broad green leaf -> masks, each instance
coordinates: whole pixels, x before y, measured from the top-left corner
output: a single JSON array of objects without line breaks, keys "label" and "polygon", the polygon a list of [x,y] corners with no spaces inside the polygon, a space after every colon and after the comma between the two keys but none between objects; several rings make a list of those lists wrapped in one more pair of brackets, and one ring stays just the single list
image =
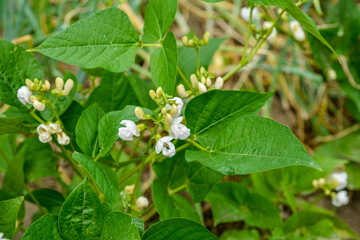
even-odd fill
[{"label": "broad green leaf", "polygon": [[[76,76],[71,73],[72,72],[66,71],[65,74],[64,78],[64,82],[68,81],[68,79],[72,79],[74,81],[74,85],[72,89],[69,94],[70,95],[59,97],[57,101],[56,102],[56,97],[55,95],[51,96],[51,91],[47,92],[46,94],[47,98],[51,97],[51,101],[52,104],[56,103],[54,107],[60,117],[65,111],[66,111],[73,101],[74,98],[77,91],[78,83]],[[48,121],[54,117],[54,115],[50,108],[46,106],[45,110],[41,112],[40,113],[43,118]]]},{"label": "broad green leaf", "polygon": [[[53,189],[47,188],[40,188],[42,189],[37,189],[32,191],[32,194],[42,206],[46,208],[50,213],[54,214],[58,214],[65,200],[65,198],[57,191]],[[31,202],[35,204],[33,199],[31,198],[29,194],[25,196],[26,200]]]},{"label": "broad green leaf", "polygon": [[178,56],[177,44],[176,39],[173,32],[170,31],[167,35],[161,46],[152,53],[150,60],[150,68],[151,74],[153,81],[157,87],[162,87],[165,93],[172,95],[174,89],[176,81],[177,70]]},{"label": "broad green leaf", "polygon": [[98,104],[95,103],[83,111],[83,112],[79,119],[78,119],[75,131],[76,135],[76,141],[81,150],[86,154],[90,156],[94,157],[98,154],[99,150],[99,141],[98,130],[97,128],[100,121],[101,117],[105,114]]},{"label": "broad green leaf", "polygon": [[257,230],[251,229],[253,230],[241,230],[243,231],[237,230],[230,230],[226,231],[221,235],[220,240],[261,240],[261,238]]},{"label": "broad green leaf", "polygon": [[191,203],[185,198],[179,195],[175,194],[169,194],[167,189],[158,181],[154,180],[152,187],[152,192],[154,204],[162,220],[179,217],[191,220],[200,223],[200,220],[198,215]]},{"label": "broad green leaf", "polygon": [[29,79],[33,80],[35,78],[42,80],[44,76],[42,69],[39,63],[30,53],[26,52],[24,48],[14,45],[11,43],[1,39],[0,40],[0,101],[7,104],[18,107],[24,107],[21,103],[17,98],[17,92],[20,87],[25,84],[25,79],[29,78]]},{"label": "broad green leaf", "polygon": [[360,172],[360,164],[356,163],[353,163],[351,162],[346,165],[346,171],[348,175],[348,188],[352,190],[359,190],[360,188],[360,180],[358,176],[358,175]]},{"label": "broad green leaf", "polygon": [[174,21],[177,9],[177,0],[150,0],[147,5],[145,13],[144,34],[142,40],[146,43],[151,43],[159,41],[161,39],[163,39],[166,33]]},{"label": "broad green leaf", "polygon": [[141,218],[133,216],[132,219],[132,224],[133,222],[136,226],[138,230],[140,236],[142,236],[144,232],[145,227],[144,224],[143,220]]},{"label": "broad green leaf", "polygon": [[49,38],[34,50],[55,59],[69,64],[76,65],[85,68],[95,68],[100,67],[113,72],[121,72],[126,70],[134,63],[139,41],[138,35],[131,23],[127,15],[121,10],[117,8],[107,8],[81,20],[59,33]]},{"label": "broad green leaf", "polygon": [[29,183],[46,176],[52,176],[56,177],[59,175],[57,169],[57,162],[53,156],[53,150],[49,144],[44,144],[39,141],[38,137],[31,138],[27,138],[23,143],[23,145],[26,145],[26,153],[24,161],[24,165],[25,183]]},{"label": "broad green leaf", "polygon": [[180,218],[174,218],[172,219],[165,220],[151,226],[145,233],[142,240],[184,240],[182,239],[191,240],[217,240],[218,238],[210,232],[203,226],[198,223],[188,220]]},{"label": "broad green leaf", "polygon": [[334,49],[330,45],[323,37],[309,16],[308,16],[298,7],[296,5],[293,0],[246,0],[250,3],[260,5],[268,5],[275,6],[283,8],[293,17],[310,33],[319,40],[331,50],[336,55],[337,55]]},{"label": "broad green leaf", "polygon": [[122,73],[117,73],[105,72],[102,77],[100,86],[94,89],[89,98],[86,104],[88,106],[94,103],[96,103],[106,112],[121,110],[126,106],[131,104],[134,105],[139,105],[139,103],[127,77]]},{"label": "broad green leaf", "polygon": [[164,161],[153,164],[153,168],[157,176],[162,183],[167,185],[168,189],[174,190],[182,185],[186,184],[189,191],[192,199],[194,202],[198,202],[202,201],[211,190],[212,188],[223,176],[222,174],[201,164],[197,162],[188,163],[185,159],[185,155],[183,151],[175,155],[174,157],[165,159]]},{"label": "broad green leaf", "polygon": [[100,239],[105,240],[110,240],[108,239],[117,240],[140,240],[141,238],[138,231],[137,225],[133,222],[133,218],[129,215],[119,212],[114,212],[107,214],[107,215],[104,220],[104,223]]},{"label": "broad green leaf", "polygon": [[[123,110],[110,112],[106,114],[101,118],[98,126],[99,138],[100,149],[102,156],[106,156],[111,149],[115,141],[119,139],[118,135],[118,128],[122,127],[124,126],[119,123],[123,120],[131,120],[135,122],[140,121],[135,115],[135,106],[126,106]],[[151,114],[152,112],[146,109],[143,109],[146,114]]]},{"label": "broad green leaf", "polygon": [[65,129],[66,129],[67,133],[70,138],[72,143],[77,151],[81,151],[77,144],[76,141],[76,136],[75,131],[78,120],[82,113],[84,109],[82,105],[80,105],[77,101],[73,101],[67,110],[63,113],[61,117],[60,117]]},{"label": "broad green leaf", "polygon": [[29,133],[36,128],[29,126],[26,120],[28,120],[26,118],[21,116],[17,117],[9,117],[1,116],[0,114],[0,134],[23,134]]},{"label": "broad green leaf", "polygon": [[254,115],[258,113],[261,108],[272,95],[274,93],[259,93],[243,91],[231,91],[213,90],[200,95],[189,102],[186,108],[185,115],[186,115],[187,125],[190,129],[192,134],[200,134],[225,121],[227,122],[232,120],[241,116]]},{"label": "broad green leaf", "polygon": [[17,216],[21,205],[24,199],[24,197],[20,197],[3,201],[0,202],[0,232],[4,233],[4,238],[12,239],[15,228]]},{"label": "broad green leaf", "polygon": [[197,139],[207,150],[199,151],[186,150],[186,160],[190,162],[195,160],[208,167],[227,175],[231,175],[246,174],[263,171],[290,166],[301,165],[317,169],[320,169],[317,163],[313,161],[301,143],[292,133],[290,129],[272,120],[257,116],[245,116],[225,122],[225,124],[219,124],[215,125],[205,133],[198,136]]},{"label": "broad green leaf", "polygon": [[111,203],[115,203],[119,201],[120,196],[119,189],[119,182],[118,178],[115,173],[111,169],[104,165],[96,162],[91,159],[85,155],[80,153],[74,152],[72,156],[89,174],[95,181],[105,195],[107,201]]},{"label": "broad green leaf", "polygon": [[281,220],[279,212],[275,206],[267,199],[257,194],[249,193],[244,185],[233,182],[225,182],[221,183],[218,183],[207,197],[212,205],[212,211],[215,223],[215,224],[245,220],[247,225],[256,227],[267,228],[274,228],[281,225]]},{"label": "broad green leaf", "polygon": [[63,239],[60,234],[58,227],[58,216],[56,215],[45,215],[36,221],[32,224],[30,226],[25,232],[21,239],[22,240],[63,240]]},{"label": "broad green leaf", "polygon": [[80,185],[69,195],[62,207],[59,216],[59,228],[60,232],[64,239],[68,240],[72,240],[95,239],[100,238],[102,228],[103,224],[103,208],[97,196],[89,184],[87,179],[84,179]]},{"label": "broad green leaf", "polygon": [[7,166],[7,164],[3,156],[4,154],[7,160],[8,158],[9,160],[14,158],[16,153],[16,140],[15,135],[0,135],[0,169],[4,171]]},{"label": "broad green leaf", "polygon": [[[190,79],[190,75],[196,72],[197,60],[197,56],[196,52],[194,48],[184,47],[180,47],[179,50],[178,66],[180,70],[189,81]],[[210,39],[208,44],[200,48],[199,52],[200,58],[200,66],[202,66],[207,69],[210,64],[213,57],[213,56],[218,49],[221,44],[226,38],[213,38],[215,39]],[[183,81],[179,75],[178,76],[178,80],[179,82],[183,82]]]},{"label": "broad green leaf", "polygon": [[150,109],[154,109],[158,107],[158,106],[151,98],[149,94],[150,90],[155,88],[153,82],[142,80],[138,75],[132,74],[128,74],[128,79],[137,98],[137,102],[138,100],[140,104],[140,106]]}]

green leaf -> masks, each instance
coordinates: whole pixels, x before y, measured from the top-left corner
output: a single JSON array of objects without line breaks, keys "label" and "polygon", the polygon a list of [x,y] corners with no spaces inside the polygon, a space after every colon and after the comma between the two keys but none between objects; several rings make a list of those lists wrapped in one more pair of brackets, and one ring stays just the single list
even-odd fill
[{"label": "green leaf", "polygon": [[[3,154],[0,154],[0,169],[4,170],[7,166],[7,164],[3,156],[4,154],[7,160],[8,159],[12,159],[15,157],[16,151],[16,140],[15,135],[0,135],[0,152]],[[0,199],[1,201],[1,197]]]},{"label": "green leaf", "polygon": [[[100,149],[102,154],[102,156],[106,156],[111,149],[115,141],[119,139],[118,135],[118,128],[122,127],[124,126],[119,123],[123,120],[131,120],[135,122],[140,121],[135,115],[135,106],[126,106],[123,110],[119,111],[110,112],[106,114],[101,118],[98,126],[99,138]],[[152,112],[146,109],[143,109],[146,114],[151,114]]]},{"label": "green leaf", "polygon": [[225,121],[230,121],[241,116],[256,115],[269,98],[274,94],[272,93],[259,93],[243,91],[231,91],[213,90],[200,95],[191,100],[187,105],[185,113],[187,121],[187,125],[190,129],[192,134],[200,134]]},{"label": "green leaf", "polygon": [[27,138],[23,143],[24,147],[26,144],[26,152],[24,161],[24,165],[25,183],[29,183],[46,176],[52,176],[56,177],[59,175],[57,169],[57,163],[53,156],[53,150],[49,144],[44,144],[39,141],[38,137],[31,138]]},{"label": "green leaf", "polygon": [[181,186],[186,184],[189,191],[192,199],[194,202],[198,202],[202,201],[211,190],[212,188],[223,176],[222,174],[201,164],[197,162],[188,163],[185,159],[185,155],[183,151],[178,153],[174,157],[165,159],[164,161],[153,164],[153,168],[159,180],[164,184],[166,184],[169,189],[173,190]]},{"label": "green leaf", "polygon": [[177,69],[178,58],[177,45],[176,39],[173,32],[170,31],[167,35],[164,41],[163,40],[162,46],[155,50],[151,56],[150,61],[150,69],[151,75],[156,87],[162,87],[165,93],[172,95],[174,89],[176,81]]},{"label": "green leaf", "polygon": [[99,105],[95,103],[86,109],[84,110],[82,114],[78,120],[75,131],[76,135],[76,141],[81,150],[86,154],[90,156],[95,157],[99,151],[99,142],[98,144],[99,139],[98,132],[97,128],[101,118],[105,114]]},{"label": "green leaf", "polygon": [[21,197],[3,201],[0,202],[0,232],[4,233],[4,238],[7,238],[12,239],[15,228],[17,216],[21,205],[24,199],[25,198],[21,196]]},{"label": "green leaf", "polygon": [[62,207],[61,211],[59,215],[59,229],[62,236],[66,239],[72,240],[95,239],[100,237],[103,224],[103,209],[99,199],[89,184],[87,179],[84,179],[81,184],[77,186],[74,190],[68,197]]},{"label": "green leaf", "polygon": [[[46,208],[50,213],[54,214],[58,214],[65,200],[63,196],[57,191],[53,189],[47,188],[40,188],[42,189],[37,189],[32,191],[32,195],[36,198],[41,205],[42,206]],[[26,195],[25,198],[26,200],[35,204],[34,200],[29,196],[31,195]]]},{"label": "green leaf", "polygon": [[145,13],[144,34],[142,40],[146,43],[152,43],[164,38],[166,33],[174,21],[177,9],[177,0],[150,0],[147,5]]},{"label": "green leaf", "polygon": [[261,238],[257,230],[251,229],[253,230],[241,230],[243,231],[237,230],[229,230],[224,232],[221,236],[220,240],[261,240]]},{"label": "green leaf", "polygon": [[182,239],[191,240],[217,240],[218,238],[210,232],[204,227],[198,223],[189,220],[178,218],[174,218],[172,219],[165,220],[151,226],[145,233],[142,240],[184,240]]},{"label": "green leaf", "polygon": [[21,239],[22,240],[63,240],[58,229],[58,216],[56,215],[45,215],[36,221],[32,224],[30,226],[25,232]]},{"label": "green leaf", "polygon": [[296,165],[301,165],[317,169],[320,169],[317,163],[313,161],[301,143],[292,133],[290,129],[272,120],[257,116],[245,116],[225,122],[225,124],[218,124],[197,137],[201,145],[209,150],[203,151],[186,151],[186,160],[190,162],[196,160],[208,167],[227,175],[247,174],[256,172]]},{"label": "green leaf", "polygon": [[25,84],[25,79],[29,78],[29,79],[33,80],[34,78],[43,79],[44,75],[41,67],[38,61],[30,53],[26,52],[24,48],[15,45],[11,43],[4,40],[0,39],[0,101],[7,104],[18,107],[24,107],[21,103],[17,98],[17,92],[20,87]]},{"label": "green leaf", "polygon": [[26,117],[18,116],[20,117],[4,117],[0,115],[0,134],[23,134],[30,133],[34,128],[29,126],[26,120],[27,120]]},{"label": "green leaf", "polygon": [[209,3],[215,3],[220,2],[225,0],[202,0]]},{"label": "green leaf", "polygon": [[128,80],[130,83],[133,91],[137,98],[137,102],[138,100],[140,104],[140,106],[150,109],[154,109],[158,107],[158,106],[151,98],[149,94],[150,90],[155,88],[153,82],[143,80],[137,75],[133,74],[129,74],[128,76]]},{"label": "green leaf", "polygon": [[100,239],[105,240],[111,239],[114,240],[140,240],[141,238],[138,231],[137,225],[133,222],[133,218],[129,215],[119,212],[113,212],[108,214],[105,218],[103,228]]},{"label": "green leaf", "polygon": [[138,35],[131,23],[127,15],[121,10],[117,8],[107,8],[81,20],[59,33],[49,38],[34,50],[55,59],[69,64],[76,65],[85,68],[95,68],[100,67],[113,72],[121,72],[126,70],[134,63],[139,41]]},{"label": "green leaf", "polygon": [[212,205],[212,211],[215,223],[215,224],[245,220],[246,224],[250,226],[265,228],[274,228],[280,226],[282,221],[281,220],[279,212],[275,206],[267,199],[257,194],[253,194],[248,192],[245,186],[234,182],[223,182],[216,185],[208,196],[207,198]]},{"label": "green leaf", "polygon": [[198,215],[191,203],[185,198],[179,195],[175,194],[169,194],[167,189],[158,181],[154,180],[152,187],[152,191],[154,204],[162,220],[173,218],[180,217],[191,220],[196,222],[201,223]]},{"label": "green leaf", "polygon": [[263,5],[270,5],[279,7],[283,8],[293,17],[310,33],[319,40],[331,50],[337,56],[336,52],[335,51],[332,47],[323,37],[310,17],[305,14],[299,7],[297,7],[293,0],[247,0],[248,2],[252,4]]},{"label": "green leaf", "polygon": [[72,156],[90,175],[95,181],[105,195],[106,199],[110,203],[114,203],[118,202],[120,197],[119,188],[119,182],[118,178],[115,173],[111,169],[104,165],[96,162],[91,159],[85,155],[80,153],[74,152]]},{"label": "green leaf", "polygon": [[[196,52],[194,48],[184,47],[180,47],[179,50],[179,56],[178,65],[180,70],[188,80],[190,79],[190,75],[196,72],[197,60],[197,56]],[[200,48],[199,52],[200,58],[200,66],[202,66],[207,69],[210,64],[213,57],[213,56],[218,49],[221,44],[226,38],[213,38],[215,39],[210,39],[208,44]],[[182,82],[183,81],[178,74],[178,81]]]},{"label": "green leaf", "polygon": [[[74,81],[74,85],[72,89],[68,95],[59,97],[57,101],[55,96],[51,96],[51,91],[47,92],[46,95],[48,99],[51,97],[51,103],[53,104],[55,103],[54,107],[60,117],[66,110],[67,110],[73,101],[74,98],[77,91],[78,83],[76,76],[71,73],[72,72],[66,71],[64,77],[64,81],[65,83],[68,79],[72,79]],[[50,108],[46,106],[45,110],[41,112],[40,113],[43,118],[47,121],[48,121],[54,117],[54,115]]]},{"label": "green leaf", "polygon": [[132,223],[134,223],[137,227],[140,237],[141,236],[143,235],[144,229],[145,228],[143,220],[141,218],[133,216],[132,219]]},{"label": "green leaf", "polygon": [[122,73],[117,73],[105,72],[101,80],[101,85],[93,90],[86,104],[88,106],[94,103],[98,103],[101,108],[106,112],[114,111],[123,109],[126,106],[130,104],[139,105],[139,103],[127,77]]}]

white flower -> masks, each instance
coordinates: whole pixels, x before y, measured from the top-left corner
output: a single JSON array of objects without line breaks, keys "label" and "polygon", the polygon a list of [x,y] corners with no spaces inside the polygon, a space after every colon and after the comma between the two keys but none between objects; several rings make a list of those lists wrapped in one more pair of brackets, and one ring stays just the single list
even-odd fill
[{"label": "white flower", "polygon": [[52,137],[50,133],[48,132],[44,132],[40,134],[39,133],[39,138],[40,142],[45,143],[52,141]]},{"label": "white flower", "polygon": [[65,96],[69,94],[72,89],[74,85],[74,81],[72,79],[68,79],[65,84],[64,89],[62,92]]},{"label": "white flower", "polygon": [[5,233],[0,232],[0,240],[8,240],[10,239],[3,238],[4,234]]},{"label": "white flower", "polygon": [[339,192],[336,195],[332,200],[332,204],[337,207],[340,207],[348,204],[349,203],[349,199],[347,191],[343,190]]},{"label": "white flower", "polygon": [[293,33],[295,39],[301,42],[302,41],[304,41],[306,37],[306,35],[304,31],[299,22],[295,20],[290,22],[290,28]]},{"label": "white flower", "polygon": [[329,183],[334,183],[336,186],[335,190],[338,191],[342,190],[342,189],[346,188],[347,184],[347,178],[348,176],[346,172],[342,172],[338,173],[334,173],[330,175]]},{"label": "white flower", "polygon": [[[268,36],[267,40],[271,43],[273,43],[276,39],[277,35],[277,31],[275,27],[274,27],[270,35]],[[272,27],[273,23],[266,21],[263,24],[263,29],[267,30],[268,29]]]},{"label": "white flower", "polygon": [[40,135],[45,132],[48,132],[48,126],[44,124],[40,124],[37,128],[37,133]]},{"label": "white flower", "polygon": [[[180,116],[182,109],[184,104],[181,98],[177,97],[175,97],[169,100],[174,101],[175,101],[175,103],[177,106],[177,112],[173,117],[175,118],[179,116]],[[171,110],[172,106],[168,104],[165,105],[165,106],[167,110]]]},{"label": "white flower", "polygon": [[62,130],[61,126],[57,123],[49,123],[48,126],[48,131],[52,134],[58,133],[62,131]]},{"label": "white flower", "polygon": [[127,141],[131,141],[133,140],[133,136],[140,136],[140,132],[136,125],[133,121],[129,120],[123,120],[120,123],[121,125],[125,125],[125,127],[122,127],[118,129],[118,136],[123,140]]},{"label": "white flower", "polygon": [[[241,13],[240,13],[242,18],[247,22],[249,22],[250,18],[250,16],[251,8],[249,7],[245,7],[241,9]],[[257,20],[259,20],[260,19],[259,14],[259,9],[256,7],[254,7],[252,15],[253,15],[252,17],[252,21]]]},{"label": "white flower", "polygon": [[177,89],[177,92],[180,97],[184,98],[188,97],[188,93],[187,95],[185,88],[183,84],[179,84],[176,89]]},{"label": "white flower", "polygon": [[59,144],[64,145],[68,145],[70,143],[70,139],[69,136],[67,136],[64,132],[60,132],[58,133],[57,134],[57,140]]},{"label": "white flower", "polygon": [[140,197],[136,200],[136,209],[140,211],[141,210],[147,208],[149,206],[149,202],[147,198],[142,196]]},{"label": "white flower", "polygon": [[37,100],[35,100],[33,104],[34,108],[39,111],[44,111],[45,109],[45,104]]},{"label": "white flower", "polygon": [[206,87],[203,83],[199,82],[198,83],[198,87],[200,95],[201,94],[207,92],[207,88]]},{"label": "white flower", "polygon": [[32,104],[30,100],[30,98],[32,94],[32,93],[27,86],[23,86],[19,89],[18,89],[17,93],[17,97],[20,102],[24,105],[28,104]]},{"label": "white flower", "polygon": [[183,117],[178,117],[174,119],[170,127],[170,137],[171,137],[175,139],[179,139],[183,140],[187,139],[190,135],[190,129],[188,129],[185,125],[181,124]]},{"label": "white flower", "polygon": [[158,155],[161,151],[164,156],[170,157],[174,156],[176,152],[174,144],[170,141],[174,139],[173,138],[169,136],[165,136],[158,140],[155,147],[156,151],[156,152]]},{"label": "white flower", "polygon": [[222,77],[218,77],[216,80],[214,85],[215,89],[222,89],[223,85],[224,85],[224,81]]}]

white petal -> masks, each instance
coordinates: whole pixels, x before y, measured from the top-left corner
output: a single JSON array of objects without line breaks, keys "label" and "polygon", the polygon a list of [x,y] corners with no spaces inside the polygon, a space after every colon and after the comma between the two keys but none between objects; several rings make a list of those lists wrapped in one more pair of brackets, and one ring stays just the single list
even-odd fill
[{"label": "white petal", "polygon": [[136,136],[139,136],[139,132],[136,125],[133,121],[129,120],[124,120],[120,123],[122,124],[126,126],[126,127],[129,131],[131,133]]},{"label": "white petal", "polygon": [[45,143],[50,142],[52,139],[52,137],[50,133],[48,132],[43,132],[43,133],[39,135],[39,138],[40,142]]},{"label": "white petal", "polygon": [[44,124],[40,124],[37,128],[37,133],[40,135],[45,132],[48,132],[48,126]]},{"label": "white petal", "polygon": [[163,139],[159,139],[156,144],[155,149],[157,154],[158,154],[162,151],[164,143],[162,140]]},{"label": "white petal", "polygon": [[175,155],[176,154],[176,150],[174,144],[171,142],[167,142],[167,144],[168,146],[163,148],[162,152],[164,156],[171,157]]},{"label": "white petal", "polygon": [[133,139],[133,134],[129,131],[127,127],[122,127],[124,128],[119,128],[118,131],[118,135],[122,140],[127,141],[132,141]]}]

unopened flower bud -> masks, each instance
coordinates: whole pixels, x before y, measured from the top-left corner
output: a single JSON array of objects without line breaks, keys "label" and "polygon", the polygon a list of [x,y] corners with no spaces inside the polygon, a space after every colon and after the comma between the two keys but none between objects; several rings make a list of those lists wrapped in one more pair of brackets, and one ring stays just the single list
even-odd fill
[{"label": "unopened flower bud", "polygon": [[177,114],[178,110],[177,106],[174,104],[173,103],[170,113],[170,115],[173,117]]},{"label": "unopened flower bud", "polygon": [[200,74],[204,74],[206,71],[204,67],[201,67],[200,70]]},{"label": "unopened flower bud", "polygon": [[209,32],[205,32],[203,36],[203,43],[204,45],[208,44],[209,40],[210,34]]},{"label": "unopened flower bud", "polygon": [[201,83],[205,85],[206,83],[206,79],[203,75],[201,78]]},{"label": "unopened flower bud", "polygon": [[156,99],[156,94],[154,90],[150,90],[149,93],[150,97],[154,100]]},{"label": "unopened flower bud", "polygon": [[222,89],[224,82],[223,78],[222,77],[218,77],[216,80],[214,85],[215,89]]},{"label": "unopened flower bud", "polygon": [[212,82],[210,78],[207,78],[206,81],[206,86],[209,87],[212,85]]},{"label": "unopened flower bud", "polygon": [[319,184],[317,179],[314,179],[312,182],[312,184],[315,189],[319,188]]},{"label": "unopened flower bud", "polygon": [[326,194],[324,195],[328,195],[327,196],[331,194],[331,191],[329,189],[325,189],[324,193]]},{"label": "unopened flower bud", "polygon": [[39,81],[36,77],[34,80],[34,84],[37,85],[39,84]]},{"label": "unopened flower bud", "polygon": [[160,97],[162,96],[163,92],[162,88],[160,87],[159,87],[156,92],[157,97],[161,98]]},{"label": "unopened flower bud", "polygon": [[135,184],[131,185],[129,185],[125,186],[125,193],[128,195],[133,194],[135,188]]},{"label": "unopened flower bud", "polygon": [[57,133],[57,139],[59,144],[62,145],[67,145],[71,142],[70,141],[69,135],[68,137],[64,132],[59,132],[61,133]]},{"label": "unopened flower bud", "polygon": [[25,82],[27,86],[31,91],[32,89],[34,85],[34,84],[30,79],[26,79]]},{"label": "unopened flower bud", "polygon": [[198,80],[195,74],[192,74],[190,77],[192,87],[195,88],[198,84]]},{"label": "unopened flower bud", "polygon": [[74,85],[74,81],[72,79],[68,79],[65,84],[63,92],[63,96],[64,94],[65,96],[69,94],[72,89]]},{"label": "unopened flower bud", "polygon": [[161,113],[165,115],[167,113],[167,109],[168,108],[164,107],[161,109]]},{"label": "unopened flower bud", "polygon": [[183,84],[179,84],[176,89],[177,89],[177,92],[179,96],[183,98],[187,97],[187,94],[185,88]]},{"label": "unopened flower bud", "polygon": [[188,46],[193,47],[194,45],[194,40],[193,39],[189,40],[188,45]]},{"label": "unopened flower bud", "polygon": [[168,113],[166,113],[165,116],[164,121],[165,125],[171,125],[171,124],[173,120],[172,116]]},{"label": "unopened flower bud", "polygon": [[64,86],[64,80],[62,78],[58,77],[57,77],[55,81],[56,87],[59,91],[62,91]]},{"label": "unopened flower bud", "polygon": [[182,41],[182,42],[184,46],[188,46],[189,42],[188,37],[187,36],[183,36]]},{"label": "unopened flower bud", "polygon": [[47,79],[44,84],[44,89],[45,91],[49,91],[51,87],[50,83]]},{"label": "unopened flower bud", "polygon": [[143,112],[142,108],[138,107],[135,108],[135,113],[136,117],[137,117],[142,120],[146,119],[144,117],[144,110]]},{"label": "unopened flower bud", "polygon": [[199,82],[198,85],[199,93],[201,94],[207,92],[207,89],[205,85],[204,84]]},{"label": "unopened flower bud", "polygon": [[147,198],[142,196],[143,197],[139,197],[136,201],[136,209],[139,211],[144,209],[148,207],[149,203],[148,199]]},{"label": "unopened flower bud", "polygon": [[318,181],[318,184],[319,188],[323,187],[325,185],[326,181],[324,178],[320,178]]},{"label": "unopened flower bud", "polygon": [[34,101],[33,105],[36,110],[40,111],[44,111],[45,109],[45,104],[37,100],[34,100]]}]

